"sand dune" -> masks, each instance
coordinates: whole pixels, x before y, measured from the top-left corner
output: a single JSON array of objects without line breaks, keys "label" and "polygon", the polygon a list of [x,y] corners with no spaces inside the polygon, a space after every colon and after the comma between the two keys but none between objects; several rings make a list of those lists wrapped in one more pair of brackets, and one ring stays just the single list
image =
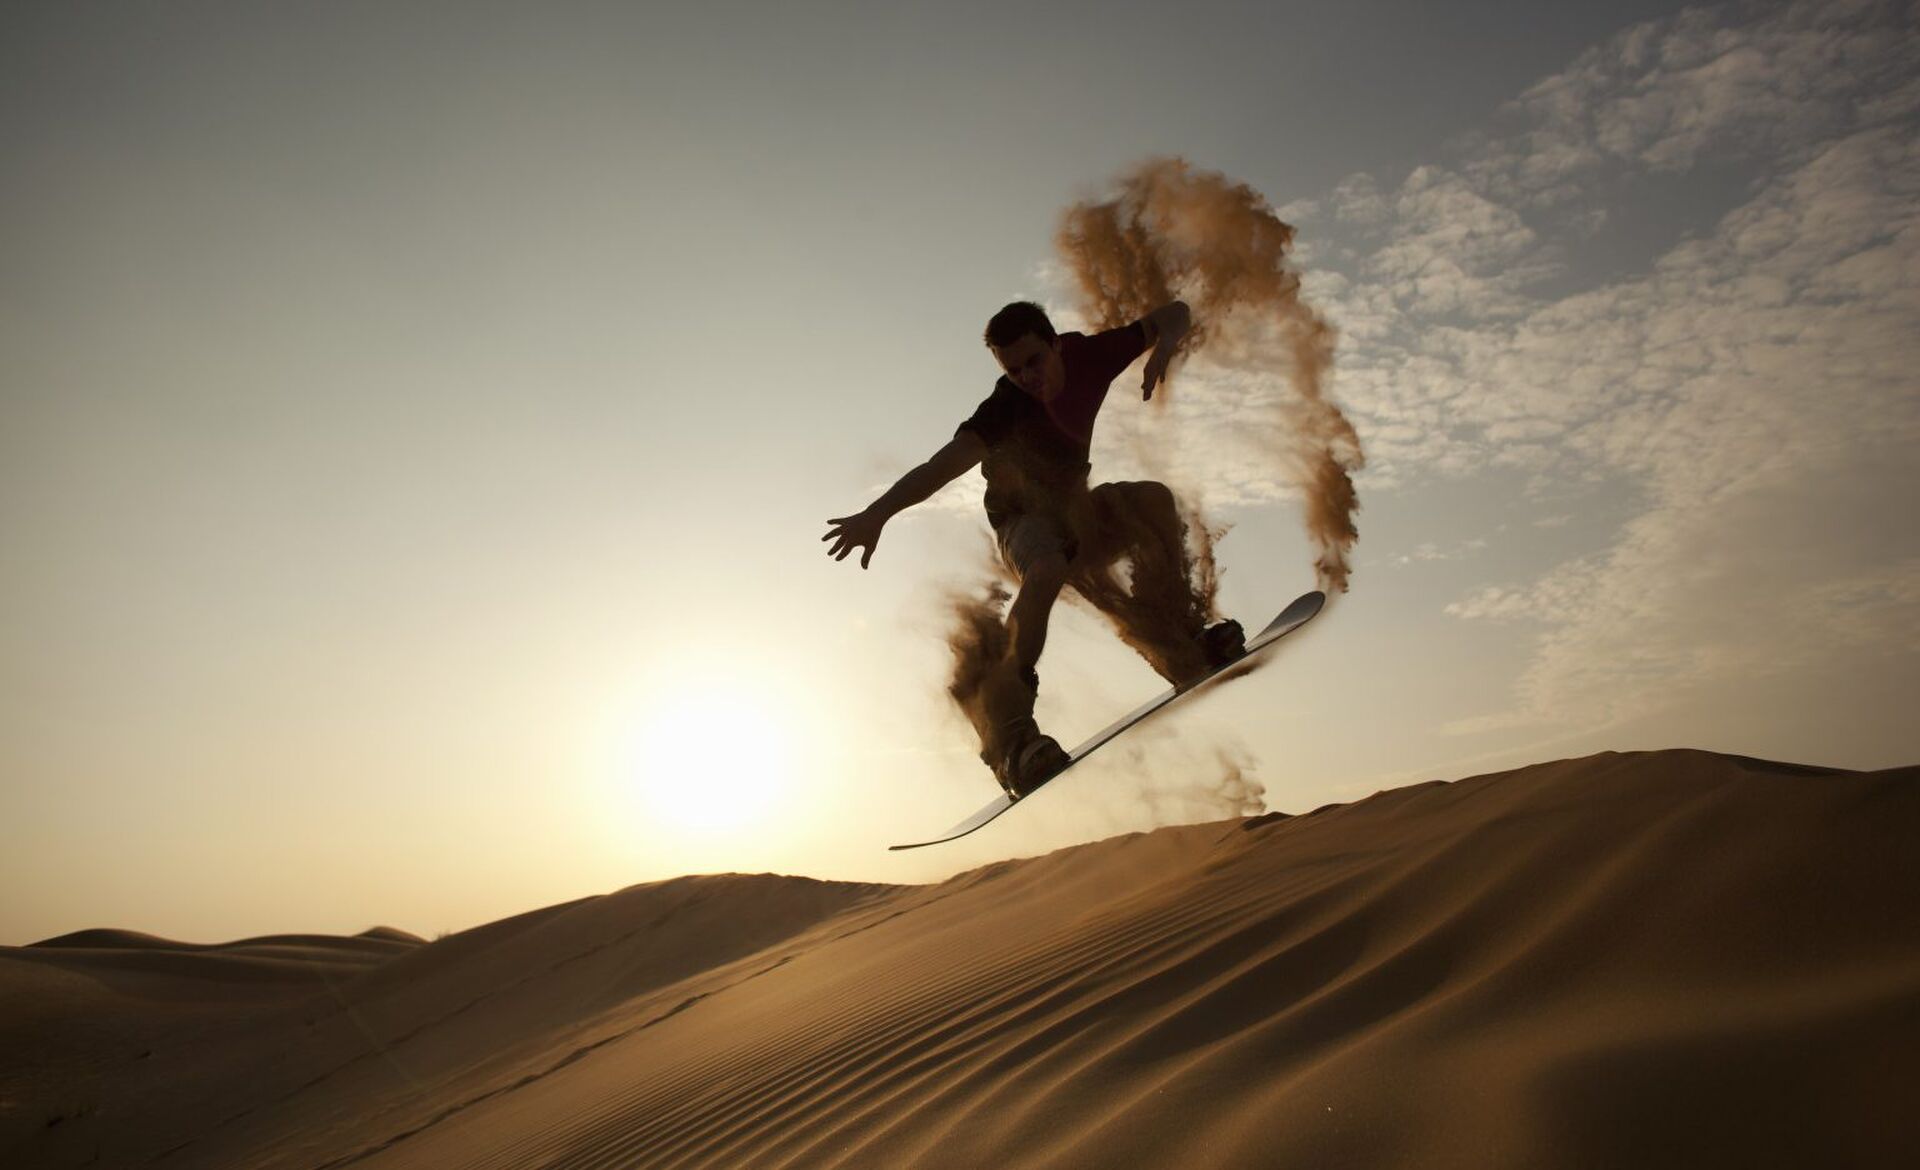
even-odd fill
[{"label": "sand dune", "polygon": [[1165,829],[982,868],[930,887],[892,887],[748,874],[675,879],[533,912],[429,943],[386,929],[343,940],[292,935],[205,948],[98,930],[0,952],[0,1161],[8,1166],[370,1167],[1899,1166],[1920,1163],[1920,768],[1860,774],[1678,751],[1600,756],[1388,792],[1314,813]]}]

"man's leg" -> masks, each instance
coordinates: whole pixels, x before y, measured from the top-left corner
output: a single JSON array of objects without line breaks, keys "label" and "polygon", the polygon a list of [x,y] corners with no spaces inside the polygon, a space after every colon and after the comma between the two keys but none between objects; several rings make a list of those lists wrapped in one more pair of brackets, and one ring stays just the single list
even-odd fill
[{"label": "man's leg", "polygon": [[1008,620],[1011,652],[1022,674],[1033,674],[1045,644],[1051,610],[1068,577],[1069,567],[1067,559],[1058,551],[1049,551],[1026,566],[1010,610]]},{"label": "man's leg", "polygon": [[[1141,481],[1104,484],[1091,491],[1083,540],[1092,554],[1074,566],[1072,582],[1078,592],[1113,621],[1124,641],[1141,654],[1159,675],[1178,686],[1205,675],[1213,660],[1204,632],[1213,605],[1209,590],[1194,581],[1196,565],[1186,546],[1186,526],[1172,492],[1159,482]],[[1122,585],[1112,567],[1122,557],[1131,563],[1130,583]]]},{"label": "man's leg", "polygon": [[1008,615],[1006,650],[999,660],[986,664],[977,693],[961,703],[982,739],[982,757],[1010,791],[1034,780],[1064,760],[1057,743],[1041,733],[1032,715],[1038,692],[1036,666],[1044,648],[1051,609],[1067,579],[1073,543],[1062,524],[1043,517],[1017,517],[999,535],[1003,559],[1020,583]]}]

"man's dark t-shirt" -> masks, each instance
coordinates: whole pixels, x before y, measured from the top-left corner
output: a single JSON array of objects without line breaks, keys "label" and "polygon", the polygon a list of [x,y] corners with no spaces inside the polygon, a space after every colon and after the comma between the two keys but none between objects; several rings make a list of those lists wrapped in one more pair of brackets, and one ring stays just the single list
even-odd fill
[{"label": "man's dark t-shirt", "polygon": [[985,503],[990,523],[998,529],[1010,515],[1053,511],[1063,506],[1073,492],[1084,489],[1089,468],[1088,457],[1095,420],[1113,379],[1145,351],[1147,340],[1146,328],[1138,322],[1090,336],[1071,332],[1058,335],[1065,376],[1064,387],[1052,401],[1044,403],[1023,391],[1003,375],[991,394],[955,432],[972,431],[988,448],[981,467],[988,482]]}]

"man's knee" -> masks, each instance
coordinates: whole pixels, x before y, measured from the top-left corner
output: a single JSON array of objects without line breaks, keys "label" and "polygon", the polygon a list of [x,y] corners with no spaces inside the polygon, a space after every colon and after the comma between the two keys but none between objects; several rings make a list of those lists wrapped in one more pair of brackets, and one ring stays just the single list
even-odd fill
[{"label": "man's knee", "polygon": [[1063,552],[1049,551],[1030,558],[1022,570],[1022,592],[1051,590],[1057,592],[1064,584],[1070,571],[1070,562]]},{"label": "man's knee", "polygon": [[1177,513],[1178,505],[1176,496],[1165,484],[1155,481],[1122,481],[1101,485],[1093,491],[1101,506],[1111,514],[1115,511],[1134,514]]},{"label": "man's knee", "polygon": [[1144,509],[1157,512],[1177,513],[1177,501],[1172,491],[1165,484],[1155,481],[1141,481],[1135,485],[1135,497],[1138,506]]},{"label": "man's knee", "polygon": [[1076,555],[1078,542],[1062,522],[1047,517],[1025,516],[1012,521],[998,533],[1002,561],[1022,583],[1039,576],[1043,580],[1052,574],[1064,581],[1064,565],[1071,562]]}]

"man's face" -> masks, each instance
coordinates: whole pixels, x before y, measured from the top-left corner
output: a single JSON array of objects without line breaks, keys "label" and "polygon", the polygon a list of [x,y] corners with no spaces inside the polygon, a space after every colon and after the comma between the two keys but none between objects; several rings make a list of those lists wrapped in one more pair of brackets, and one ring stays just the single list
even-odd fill
[{"label": "man's face", "polygon": [[1064,388],[1065,372],[1057,344],[1044,341],[1036,334],[1028,333],[1006,347],[991,347],[996,359],[1012,381],[1027,394],[1042,401],[1049,401]]}]

